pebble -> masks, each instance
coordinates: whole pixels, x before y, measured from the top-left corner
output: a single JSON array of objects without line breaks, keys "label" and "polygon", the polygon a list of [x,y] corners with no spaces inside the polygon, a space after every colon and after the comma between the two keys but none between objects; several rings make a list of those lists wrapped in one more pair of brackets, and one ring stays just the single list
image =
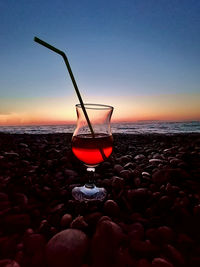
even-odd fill
[{"label": "pebble", "polygon": [[3,259],[1,260],[0,261],[0,267],[20,267],[20,266],[16,261],[9,259]]},{"label": "pebble", "polygon": [[46,246],[46,241],[43,235],[39,234],[37,234],[33,233],[25,236],[23,241],[23,245],[24,251],[27,255],[32,256],[37,253],[40,252],[44,252],[45,244]]},{"label": "pebble", "polygon": [[28,199],[26,195],[22,193],[17,193],[15,194],[14,195],[14,200],[19,206],[20,207],[24,209],[27,207],[28,203]]},{"label": "pebble", "polygon": [[7,210],[9,210],[11,206],[11,202],[9,201],[0,201],[0,210],[1,212]]},{"label": "pebble", "polygon": [[153,155],[153,159],[159,159],[163,160],[164,158],[164,156],[162,154],[156,153],[154,154]]},{"label": "pebble", "polygon": [[115,164],[113,168],[114,173],[120,174],[120,173],[123,169],[123,167],[119,164]]},{"label": "pebble", "polygon": [[138,189],[133,189],[128,191],[128,198],[130,199],[137,198],[141,198],[143,199],[147,197],[148,193],[148,189],[144,188],[136,188]]},{"label": "pebble", "polygon": [[124,170],[120,171],[119,175],[125,179],[129,179],[131,175],[131,174],[130,170]]},{"label": "pebble", "polygon": [[191,237],[184,233],[179,233],[177,238],[177,242],[182,249],[186,250],[190,249],[194,246],[195,242],[194,241]]},{"label": "pebble", "polygon": [[144,236],[144,228],[142,224],[138,222],[136,223],[135,223],[129,226],[129,237],[134,240],[143,240]]},{"label": "pebble", "polygon": [[136,266],[136,261],[131,255],[129,250],[127,249],[129,248],[120,247],[120,249],[118,251],[117,260],[116,264],[118,264],[114,267],[120,267],[131,266],[129,267],[133,266]]},{"label": "pebble", "polygon": [[3,201],[8,201],[8,195],[6,193],[0,192],[0,202]]},{"label": "pebble", "polygon": [[4,152],[4,156],[12,158],[19,158],[20,157],[18,153],[14,152]]},{"label": "pebble", "polygon": [[150,177],[151,175],[147,172],[142,172],[142,176],[145,176]]},{"label": "pebble", "polygon": [[139,254],[141,256],[151,256],[155,255],[159,252],[160,248],[152,243],[148,240],[143,241],[139,240],[131,240],[130,243],[130,247],[133,253]]},{"label": "pebble", "polygon": [[183,170],[178,168],[177,169],[173,169],[165,168],[167,169],[162,169],[155,172],[152,177],[153,182],[157,184],[163,184],[167,182],[171,182],[174,183],[179,182],[184,180],[189,179],[189,176],[187,172]]},{"label": "pebble", "polygon": [[17,242],[16,237],[15,235],[12,235],[8,236],[4,236],[0,237],[0,254],[2,258],[13,258],[14,254],[15,255],[17,248]]},{"label": "pebble", "polygon": [[79,174],[75,171],[70,169],[65,169],[64,172],[67,177],[77,177],[78,175]]},{"label": "pebble", "polygon": [[47,239],[51,237],[52,235],[51,226],[47,220],[42,220],[39,227],[39,233],[43,234]]},{"label": "pebble", "polygon": [[159,159],[150,159],[149,162],[150,163],[153,165],[155,165],[155,166],[159,164],[165,162],[163,160]]},{"label": "pebble", "polygon": [[99,267],[105,266],[106,267],[110,266],[111,267],[117,266],[117,258],[118,252],[120,248],[120,244],[122,241],[124,237],[124,235],[120,227],[120,226],[115,223],[108,217],[106,219],[105,215],[103,219],[103,216],[99,221],[97,225],[96,231],[92,238],[91,246],[92,260],[92,266]]},{"label": "pebble", "polygon": [[70,225],[72,221],[72,215],[67,213],[63,215],[61,219],[60,224],[62,228],[68,228]]},{"label": "pebble", "polygon": [[23,148],[28,148],[28,145],[24,143],[20,143],[19,146]]},{"label": "pebble", "polygon": [[161,196],[158,202],[158,206],[159,205],[161,209],[166,209],[170,208],[170,207],[172,203],[172,201],[170,197],[168,196]]},{"label": "pebble", "polygon": [[123,178],[116,176],[114,176],[110,179],[112,179],[112,187],[117,190],[119,190],[123,189],[125,182]]},{"label": "pebble", "polygon": [[152,266],[150,262],[146,259],[140,259],[137,264],[136,266],[139,267],[151,267]]},{"label": "pebble", "polygon": [[104,203],[104,207],[103,207],[105,214],[111,217],[118,217],[120,212],[120,210],[118,204],[113,200],[108,200]]},{"label": "pebble", "polygon": [[85,221],[83,216],[79,216],[77,217],[71,222],[70,227],[73,228],[81,230],[83,230],[88,227],[88,225]]},{"label": "pebble", "polygon": [[185,261],[181,253],[173,246],[169,244],[168,244],[166,245],[165,246],[165,251],[167,258],[168,256],[170,260],[171,259],[172,262],[181,266],[184,266],[185,265]]},{"label": "pebble", "polygon": [[[0,162],[0,224],[1,230],[0,244],[1,260],[5,259],[10,261],[14,259],[18,264],[24,267],[49,267],[44,261],[44,247],[47,248],[46,243],[57,235],[59,230],[76,230],[80,229],[83,234],[87,233],[86,239],[91,245],[95,239],[98,251],[91,247],[84,254],[84,258],[78,266],[83,267],[106,266],[118,267],[133,266],[137,267],[152,266],[200,266],[199,231],[200,214],[199,195],[200,190],[199,181],[199,175],[200,167],[198,158],[199,154],[200,138],[192,135],[168,136],[135,136],[134,139],[127,134],[125,139],[117,134],[112,156],[97,168],[97,184],[101,186],[105,185],[108,194],[105,202],[82,205],[73,200],[71,194],[72,184],[85,183],[84,166],[72,157],[70,144],[71,136],[66,134],[60,135],[35,136],[1,135],[0,142],[1,157]],[[63,266],[67,265],[66,261]]]},{"label": "pebble", "polygon": [[136,166],[137,165],[132,162],[129,162],[124,165],[124,169],[134,169]]},{"label": "pebble", "polygon": [[88,249],[88,238],[85,233],[79,230],[75,229],[68,229],[60,232],[53,236],[49,241],[46,246],[46,262],[48,267],[70,267],[81,266],[83,263],[83,261]]},{"label": "pebble", "polygon": [[134,183],[136,187],[140,187],[141,183],[141,179],[139,177],[135,177],[137,178],[134,178]]},{"label": "pebble", "polygon": [[152,262],[152,266],[155,267],[174,267],[174,265],[167,260],[162,258],[154,258]]},{"label": "pebble", "polygon": [[135,156],[134,159],[134,160],[139,161],[144,160],[146,158],[143,154],[139,154]]},{"label": "pebble", "polygon": [[181,160],[176,158],[171,158],[173,159],[170,159],[169,163],[173,166],[179,166],[177,165],[183,162]]},{"label": "pebble", "polygon": [[84,216],[84,218],[87,223],[92,230],[97,228],[96,227],[96,226],[98,222],[103,215],[102,213],[97,211],[98,212],[93,212],[88,214]]},{"label": "pebble", "polygon": [[118,159],[119,162],[122,163],[126,163],[130,161],[132,157],[129,155],[124,155],[119,158]]},{"label": "pebble", "polygon": [[29,227],[31,222],[30,220],[30,216],[27,214],[9,214],[4,217],[4,222],[3,226],[6,231],[11,232],[19,232],[23,231]]},{"label": "pebble", "polygon": [[162,226],[158,228],[158,233],[161,239],[164,243],[171,243],[174,239],[175,234],[174,233],[170,227],[166,226]]}]

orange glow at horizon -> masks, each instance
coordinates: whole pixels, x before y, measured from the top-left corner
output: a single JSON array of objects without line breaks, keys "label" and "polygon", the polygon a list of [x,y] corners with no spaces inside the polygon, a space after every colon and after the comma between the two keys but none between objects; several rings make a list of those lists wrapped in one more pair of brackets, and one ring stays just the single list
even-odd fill
[{"label": "orange glow at horizon", "polygon": [[[132,122],[140,120],[200,120],[200,109],[199,105],[200,99],[200,94],[178,94],[176,95],[167,95],[145,96],[123,96],[104,98],[100,96],[92,96],[88,102],[93,103],[99,103],[112,105],[114,108],[114,112],[112,118],[112,123],[127,121]],[[75,97],[67,100],[65,98],[51,99],[46,100],[42,99],[36,99],[31,101],[20,100],[19,103],[13,101],[12,106],[12,112],[8,112],[9,108],[5,109],[7,112],[0,111],[0,125],[48,125],[76,123],[76,116],[75,105],[77,102]],[[1,106],[5,105],[3,101]],[[98,101],[94,100],[98,98]]]}]

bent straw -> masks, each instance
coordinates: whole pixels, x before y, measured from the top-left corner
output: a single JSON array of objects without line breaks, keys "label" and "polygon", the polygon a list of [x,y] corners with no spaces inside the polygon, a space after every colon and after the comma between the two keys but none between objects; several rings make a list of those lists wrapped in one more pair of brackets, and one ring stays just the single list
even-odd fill
[{"label": "bent straw", "polygon": [[70,76],[76,92],[82,108],[84,114],[88,125],[91,132],[93,138],[95,138],[95,134],[93,129],[89,118],[86,110],[80,93],[76,82],[73,74],[68,60],[66,54],[62,51],[49,44],[42,40],[37,37],[34,37],[34,41],[57,53],[62,56],[66,65]]},{"label": "bent straw", "polygon": [[[82,108],[84,114],[88,125],[91,132],[92,137],[95,138],[95,134],[93,129],[89,118],[86,110],[80,93],[76,82],[73,74],[68,60],[66,54],[62,51],[49,44],[42,40],[37,37],[34,37],[34,41],[40,44],[53,51],[62,56],[64,60],[68,70],[70,76],[76,92]],[[107,158],[102,148],[100,146],[99,148],[100,152],[102,156],[103,160],[106,160]]]}]

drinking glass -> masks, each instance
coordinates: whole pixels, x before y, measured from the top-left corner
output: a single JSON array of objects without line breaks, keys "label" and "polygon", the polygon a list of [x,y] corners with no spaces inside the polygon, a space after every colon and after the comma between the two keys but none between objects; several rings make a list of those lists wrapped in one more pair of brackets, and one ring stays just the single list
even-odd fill
[{"label": "drinking glass", "polygon": [[83,186],[73,188],[72,193],[73,196],[76,200],[81,201],[98,200],[102,201],[106,196],[106,190],[103,188],[97,187],[94,183],[95,167],[105,160],[111,155],[113,147],[113,139],[110,126],[110,121],[114,107],[110,106],[101,104],[84,104],[85,109],[88,115],[93,132],[91,132],[91,128],[89,127],[83,111],[81,105],[77,103],[76,107],[77,117],[77,125],[72,138],[72,150],[75,156],[86,166],[87,170],[88,178],[88,182]]}]

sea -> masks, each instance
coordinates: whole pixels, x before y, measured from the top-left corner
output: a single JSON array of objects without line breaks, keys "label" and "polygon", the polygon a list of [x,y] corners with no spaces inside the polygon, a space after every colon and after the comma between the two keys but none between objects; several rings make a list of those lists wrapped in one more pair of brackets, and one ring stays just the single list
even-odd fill
[{"label": "sea", "polygon": [[[190,133],[200,133],[200,121],[179,121],[175,122],[175,121],[171,122],[167,121],[141,121],[137,122],[132,122],[112,123],[111,126],[112,133],[135,134],[149,134],[153,133],[158,134],[165,134]],[[73,133],[76,127],[76,124],[67,124],[65,125],[38,125],[16,126],[0,126],[0,133],[21,134],[41,134],[64,133]]]}]

